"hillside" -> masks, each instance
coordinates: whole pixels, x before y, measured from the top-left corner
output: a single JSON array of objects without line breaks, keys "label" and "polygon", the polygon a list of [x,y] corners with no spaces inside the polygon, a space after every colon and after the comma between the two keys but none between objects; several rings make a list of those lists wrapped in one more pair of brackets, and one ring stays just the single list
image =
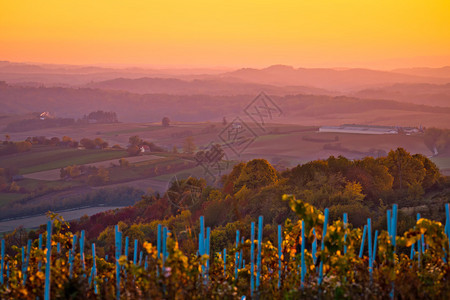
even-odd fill
[{"label": "hillside", "polygon": [[437,68],[428,68],[424,67],[420,68],[405,68],[395,69],[391,71],[393,72],[405,74],[417,76],[437,77],[444,78],[449,78],[450,80],[450,66],[443,66],[445,67]]},{"label": "hillside", "polygon": [[450,106],[450,83],[440,85],[436,84],[416,83],[418,84],[397,84],[380,87],[361,90],[352,94],[354,96],[359,98],[380,99],[394,100],[396,101],[413,103],[418,104],[425,104],[435,106],[441,106],[446,107]]},{"label": "hillside", "polygon": [[213,95],[241,95],[258,94],[261,90],[274,95],[297,94],[334,94],[334,93],[321,89],[303,86],[286,86],[280,87],[267,84],[253,83],[244,82],[240,80],[231,78],[215,79],[202,80],[198,79],[188,81],[174,78],[146,78],[133,79],[121,78],[105,81],[90,83],[86,87],[114,90],[119,90],[142,94],[155,94],[184,95],[196,95],[200,94]]},{"label": "hillside", "polygon": [[[118,120],[124,122],[159,122],[165,115],[173,120],[190,122],[205,121],[221,121],[224,115],[233,120],[236,116],[245,117],[244,108],[254,100],[256,94],[233,96],[193,95],[137,94],[119,91],[110,91],[87,88],[63,88],[27,87],[11,86],[0,82],[1,114],[24,114],[36,112],[49,111],[58,117],[65,118],[79,118],[92,111],[100,110],[117,112]],[[450,128],[449,108],[443,108],[381,100],[368,100],[342,96],[337,97],[322,95],[301,95],[272,96],[282,111],[282,115],[270,121],[278,123],[289,123],[307,125],[333,125],[345,123],[357,123],[366,124],[389,125],[394,121],[395,125],[406,126],[432,126],[444,128]]]},{"label": "hillside", "polygon": [[231,72],[226,73],[226,76],[237,78],[250,82],[255,82],[280,86],[289,85],[303,85],[332,90],[342,91],[346,91],[364,88],[366,87],[382,85],[398,83],[446,83],[449,79],[424,76],[420,76],[391,72],[366,69],[340,69],[314,68],[300,68],[296,69],[290,66],[278,65],[262,69],[241,69]]}]

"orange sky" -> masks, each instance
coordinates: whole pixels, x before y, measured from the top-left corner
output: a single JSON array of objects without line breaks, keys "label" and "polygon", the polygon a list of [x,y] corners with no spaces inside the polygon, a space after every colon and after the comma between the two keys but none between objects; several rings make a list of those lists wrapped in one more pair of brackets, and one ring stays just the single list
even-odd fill
[{"label": "orange sky", "polygon": [[0,0],[0,60],[79,64],[121,64],[165,66],[203,66],[260,67],[275,64],[285,64],[310,67],[339,66],[386,68],[405,66],[436,66],[450,65],[450,0],[294,0],[255,1],[241,0],[159,0]]}]

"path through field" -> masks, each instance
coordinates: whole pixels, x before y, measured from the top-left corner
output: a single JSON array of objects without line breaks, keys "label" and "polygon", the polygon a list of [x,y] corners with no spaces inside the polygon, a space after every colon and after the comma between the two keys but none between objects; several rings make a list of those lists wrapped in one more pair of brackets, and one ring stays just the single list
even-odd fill
[{"label": "path through field", "polygon": [[[54,169],[32,173],[22,175],[26,178],[34,179],[39,180],[54,181],[60,179],[60,169]],[[161,158],[161,157],[154,155],[142,155],[144,156],[125,157],[125,159],[131,163],[135,163],[144,161],[153,160]],[[86,164],[82,165],[84,166],[105,167],[106,168],[110,166],[112,162],[113,163],[119,165],[119,159],[114,159],[93,163]]]}]

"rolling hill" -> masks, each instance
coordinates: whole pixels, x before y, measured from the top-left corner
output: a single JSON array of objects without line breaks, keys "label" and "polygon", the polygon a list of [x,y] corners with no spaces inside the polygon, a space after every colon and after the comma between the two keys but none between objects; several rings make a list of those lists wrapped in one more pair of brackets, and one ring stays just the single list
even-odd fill
[{"label": "rolling hill", "polygon": [[[4,83],[0,85],[1,114],[25,114],[35,112],[49,111],[58,117],[71,118],[80,118],[84,115],[97,110],[112,111],[116,112],[120,121],[127,122],[159,122],[166,115],[172,120],[191,122],[204,121],[220,121],[225,116],[230,119],[237,117],[246,118],[244,110],[254,99],[257,94],[247,94],[231,96],[201,95],[136,94],[122,91],[112,91],[88,88],[64,88],[60,87],[44,88],[11,86]],[[271,95],[282,111],[282,115],[278,118],[274,118],[271,122],[310,125],[333,125],[345,123],[351,123],[410,126],[435,126],[443,128],[450,128],[450,108],[435,107],[411,104],[385,100],[360,99],[356,97],[296,94],[283,96]]]}]

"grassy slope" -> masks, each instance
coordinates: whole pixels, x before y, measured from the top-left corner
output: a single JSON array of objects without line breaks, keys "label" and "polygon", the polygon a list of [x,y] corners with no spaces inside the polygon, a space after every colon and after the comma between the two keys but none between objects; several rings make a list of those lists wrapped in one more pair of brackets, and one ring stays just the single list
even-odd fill
[{"label": "grassy slope", "polygon": [[5,168],[12,167],[18,168],[20,174],[24,174],[47,170],[64,167],[71,165],[77,165],[119,158],[126,156],[126,152],[122,150],[89,150],[67,149],[44,146],[34,146],[32,150],[28,152],[9,155],[4,156],[0,156],[0,165]]},{"label": "grassy slope", "polygon": [[0,207],[4,207],[4,206],[13,202],[16,201],[26,198],[28,196],[27,194],[15,193],[6,193],[0,192]]}]

